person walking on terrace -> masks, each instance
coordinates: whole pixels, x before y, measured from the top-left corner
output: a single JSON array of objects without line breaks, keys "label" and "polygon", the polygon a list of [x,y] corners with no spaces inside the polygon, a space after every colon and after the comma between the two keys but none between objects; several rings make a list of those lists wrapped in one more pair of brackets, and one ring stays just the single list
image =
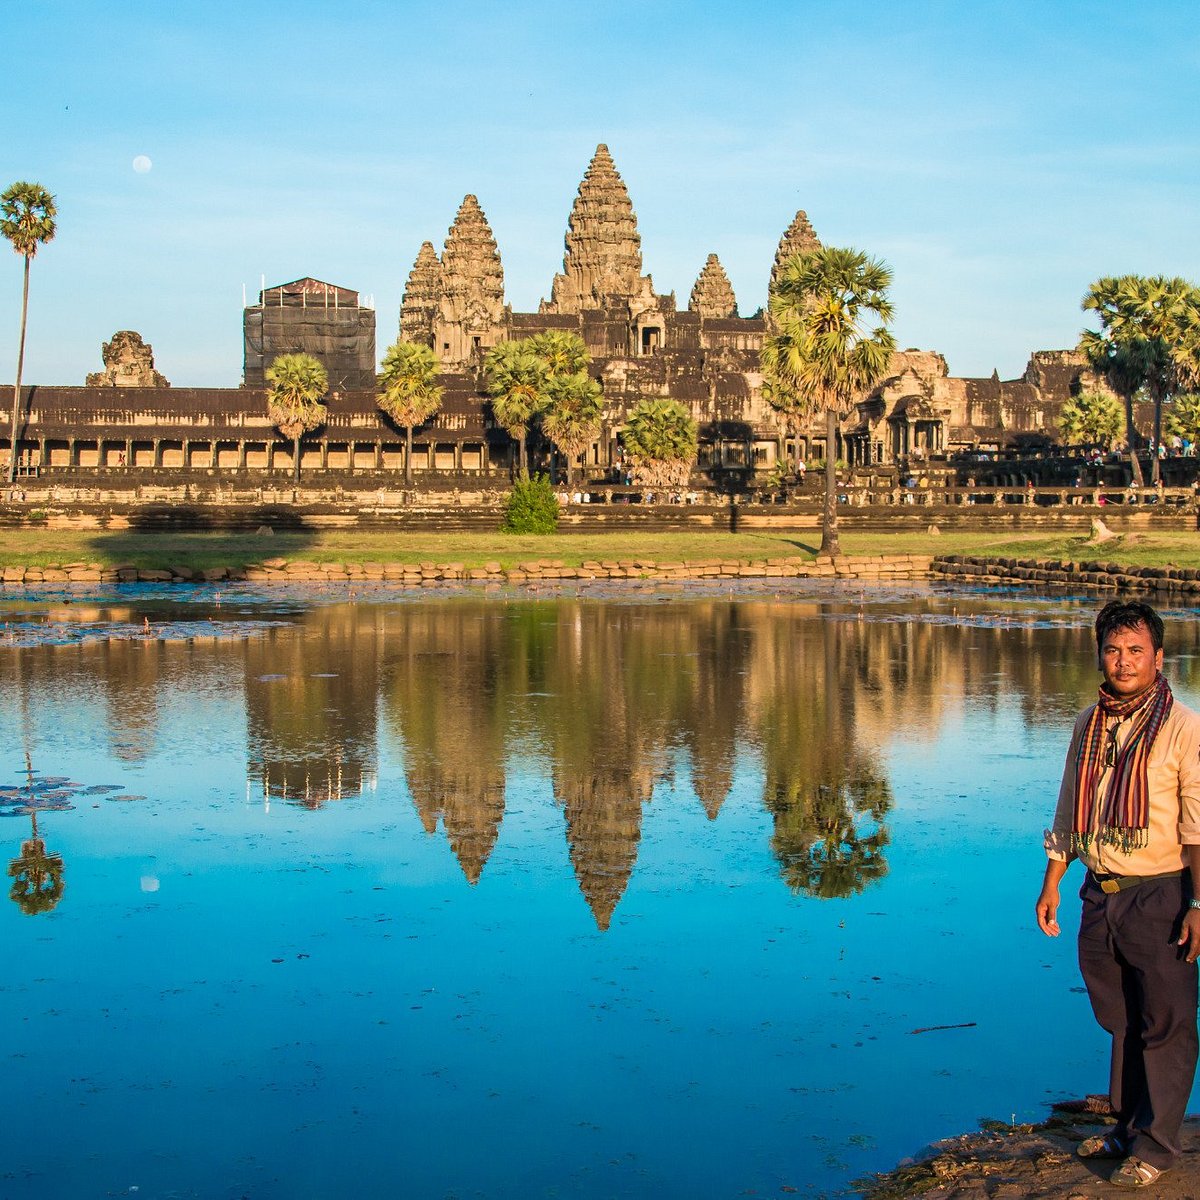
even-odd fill
[{"label": "person walking on terrace", "polygon": [[1048,936],[1058,936],[1059,885],[1072,859],[1079,858],[1086,868],[1078,946],[1080,967],[1097,1021],[1111,1036],[1110,1097],[1117,1123],[1109,1134],[1085,1139],[1077,1149],[1081,1158],[1121,1160],[1110,1180],[1121,1187],[1145,1187],[1174,1165],[1181,1152],[1180,1132],[1197,1062],[1197,958],[1200,954],[1200,899],[1194,898],[1193,879],[1200,879],[1200,717],[1175,700],[1163,673],[1163,621],[1149,604],[1113,600],[1096,617],[1095,630],[1102,682],[1098,702],[1078,715],[1069,747],[1053,827],[1045,832],[1047,866],[1036,908],[1038,926]]}]

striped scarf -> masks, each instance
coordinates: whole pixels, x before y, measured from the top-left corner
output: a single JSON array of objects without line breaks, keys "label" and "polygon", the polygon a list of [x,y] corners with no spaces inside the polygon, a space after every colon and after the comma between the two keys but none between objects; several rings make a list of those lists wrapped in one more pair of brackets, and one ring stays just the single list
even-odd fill
[{"label": "striped scarf", "polygon": [[[1077,851],[1087,851],[1097,836],[1101,845],[1119,847],[1124,854],[1147,845],[1149,818],[1147,763],[1154,742],[1173,705],[1173,694],[1161,672],[1151,686],[1135,696],[1123,699],[1114,696],[1103,686],[1081,737],[1076,762],[1072,847]],[[1093,813],[1099,780],[1105,768],[1106,746],[1105,717],[1123,718],[1134,716],[1132,728],[1112,763],[1112,775],[1101,810],[1098,831],[1093,831]]]}]

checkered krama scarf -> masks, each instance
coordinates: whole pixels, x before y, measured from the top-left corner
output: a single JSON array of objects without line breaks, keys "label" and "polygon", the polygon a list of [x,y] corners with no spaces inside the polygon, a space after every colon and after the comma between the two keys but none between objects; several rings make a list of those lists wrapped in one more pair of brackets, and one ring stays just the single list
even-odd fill
[{"label": "checkered krama scarf", "polygon": [[[1073,849],[1086,851],[1095,839],[1126,852],[1147,845],[1149,818],[1147,763],[1155,740],[1173,705],[1173,694],[1161,672],[1152,685],[1137,695],[1123,699],[1112,695],[1103,684],[1084,731],[1077,751],[1072,842]],[[1099,829],[1092,829],[1099,782],[1105,769],[1106,745],[1105,718],[1122,719],[1133,716],[1132,729],[1111,765],[1112,775],[1099,817]]]}]

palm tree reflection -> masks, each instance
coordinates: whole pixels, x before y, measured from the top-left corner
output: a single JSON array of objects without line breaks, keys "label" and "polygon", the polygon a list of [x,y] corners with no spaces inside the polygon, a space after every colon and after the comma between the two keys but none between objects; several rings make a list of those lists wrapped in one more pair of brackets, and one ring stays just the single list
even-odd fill
[{"label": "palm tree reflection", "polygon": [[61,855],[48,853],[38,831],[36,809],[30,811],[32,830],[30,839],[22,842],[20,855],[9,863],[8,874],[13,880],[9,896],[25,915],[35,915],[49,912],[57,906],[64,893],[64,863]]},{"label": "palm tree reflection", "polygon": [[885,819],[894,804],[890,785],[871,751],[861,744],[856,732],[855,700],[859,690],[852,686],[861,639],[858,625],[845,626],[826,613],[823,620],[799,619],[794,611],[783,611],[762,625],[758,664],[766,679],[760,715],[764,765],[764,804],[775,820],[771,845],[790,890],[824,899],[856,896],[887,873],[885,849],[890,841]]}]

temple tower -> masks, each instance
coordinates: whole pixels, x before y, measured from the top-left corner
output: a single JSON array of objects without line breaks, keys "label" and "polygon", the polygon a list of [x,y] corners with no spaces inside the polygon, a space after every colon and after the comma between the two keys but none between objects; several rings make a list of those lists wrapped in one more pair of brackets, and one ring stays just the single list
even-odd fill
[{"label": "temple tower", "polygon": [[636,218],[625,184],[616,169],[606,144],[599,144],[580,185],[569,217],[562,273],[554,277],[550,302],[542,302],[541,312],[575,315],[588,310],[605,310],[627,305],[633,315],[655,304],[652,279],[641,274],[642,264]]},{"label": "temple tower", "polygon": [[822,244],[818,238],[804,210],[799,210],[779,242],[771,272],[770,283],[770,291],[774,290],[782,271],[784,263],[793,256],[806,254],[822,248]]},{"label": "temple tower", "polygon": [[445,242],[441,262],[441,283],[438,311],[434,321],[434,348],[445,367],[462,368],[477,360],[483,351],[501,341],[504,324],[503,270],[495,239],[475,196],[468,194],[463,200]]},{"label": "temple tower", "polygon": [[441,287],[441,265],[431,242],[426,241],[422,245],[408,278],[400,308],[399,336],[402,341],[433,346],[433,326],[438,310]]},{"label": "temple tower", "polygon": [[693,287],[688,307],[689,311],[699,313],[703,319],[720,319],[738,317],[736,298],[728,277],[716,254],[709,254],[705,264]]}]

